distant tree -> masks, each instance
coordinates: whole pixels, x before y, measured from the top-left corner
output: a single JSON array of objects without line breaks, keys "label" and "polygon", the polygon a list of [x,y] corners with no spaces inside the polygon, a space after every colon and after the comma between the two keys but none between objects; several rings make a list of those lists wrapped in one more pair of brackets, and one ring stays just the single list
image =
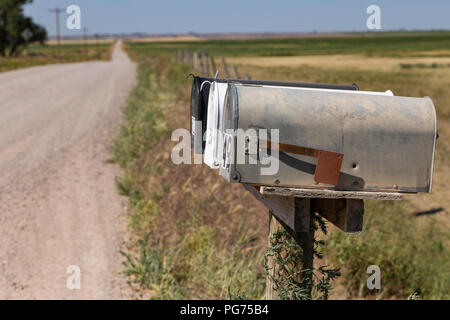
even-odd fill
[{"label": "distant tree", "polygon": [[[10,57],[17,56],[23,46],[30,42],[39,42],[43,43],[47,38],[47,33],[44,28],[34,23],[31,18],[25,16],[23,12],[23,6],[32,2],[34,0],[0,0],[0,56],[8,56]],[[27,36],[29,36],[28,42],[27,40]]]}]

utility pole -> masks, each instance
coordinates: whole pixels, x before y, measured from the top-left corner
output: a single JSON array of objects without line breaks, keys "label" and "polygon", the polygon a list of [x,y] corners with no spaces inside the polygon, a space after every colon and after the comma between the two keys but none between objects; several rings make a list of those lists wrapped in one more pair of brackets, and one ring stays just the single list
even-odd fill
[{"label": "utility pole", "polygon": [[54,13],[55,13],[56,19],[56,27],[57,39],[58,55],[60,59],[61,57],[60,38],[60,21],[59,16],[60,12],[64,11],[64,10],[57,7],[54,8],[56,9],[50,9],[49,12]]},{"label": "utility pole", "polygon": [[95,35],[96,43],[97,59],[100,59],[101,58],[99,46],[99,35],[97,32]]},{"label": "utility pole", "polygon": [[84,46],[85,59],[88,60],[87,43],[87,33],[88,29],[87,28],[83,28],[83,32]]}]

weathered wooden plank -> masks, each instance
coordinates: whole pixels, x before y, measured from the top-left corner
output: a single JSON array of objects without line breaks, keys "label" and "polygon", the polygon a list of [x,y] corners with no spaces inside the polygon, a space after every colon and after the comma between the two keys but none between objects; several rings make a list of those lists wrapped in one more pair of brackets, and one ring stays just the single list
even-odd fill
[{"label": "weathered wooden plank", "polygon": [[297,232],[308,232],[310,223],[310,199],[305,199],[274,195],[268,195],[262,196],[255,187],[244,184],[244,187],[268,208],[286,227],[290,229],[293,234]]},{"label": "weathered wooden plank", "polygon": [[295,212],[295,199],[292,197],[286,197],[274,195],[265,196],[263,197],[257,190],[254,186],[243,184],[243,185],[254,197],[265,205],[278,219],[291,228],[295,227],[294,226]]},{"label": "weathered wooden plank", "polygon": [[358,191],[341,191],[331,190],[309,189],[303,189],[282,187],[264,186],[260,186],[260,194],[264,196],[271,195],[276,195],[288,197],[309,198],[339,199],[354,199],[377,200],[402,200],[404,195],[400,193],[390,192],[380,192]]},{"label": "weathered wooden plank", "polygon": [[362,231],[364,211],[364,203],[362,199],[313,199],[312,204],[313,210],[343,231],[347,233],[357,233]]}]

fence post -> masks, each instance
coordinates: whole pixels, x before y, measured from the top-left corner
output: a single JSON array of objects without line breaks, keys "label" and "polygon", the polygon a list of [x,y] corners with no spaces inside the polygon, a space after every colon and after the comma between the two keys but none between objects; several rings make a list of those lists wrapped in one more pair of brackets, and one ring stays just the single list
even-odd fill
[{"label": "fence post", "polygon": [[217,71],[217,69],[215,61],[213,56],[210,56],[210,63],[212,70],[212,76],[214,76]]},{"label": "fence post", "polygon": [[205,52],[205,54],[203,56],[204,73],[205,76],[209,76],[210,74],[210,73],[209,56],[207,52]]},{"label": "fence post", "polygon": [[[291,234],[297,243],[301,248],[303,253],[301,262],[296,266],[302,268],[296,271],[313,269],[314,247],[314,232],[312,226],[314,222],[314,213],[311,204],[311,199],[305,198],[294,198],[294,216],[298,218],[299,221],[308,222],[308,225],[300,228],[302,232],[290,232],[278,220],[272,212],[272,210],[269,210],[269,236],[268,245],[271,246],[271,241],[274,234],[281,230],[285,230],[287,234]],[[266,300],[274,300],[277,296],[277,282],[279,279],[279,271],[283,266],[277,265],[274,256],[269,256],[267,259],[267,263],[268,273],[266,281]],[[312,272],[301,272],[295,280],[298,282],[305,280],[305,284],[310,282],[311,286],[307,288],[308,292],[305,292],[305,295],[311,296],[312,292]],[[292,199],[281,200],[284,198],[279,198],[277,208],[278,211],[282,211],[285,206],[283,203],[292,201]],[[283,254],[289,255],[289,249],[284,249],[286,250]],[[302,279],[301,277],[307,277],[307,279]],[[298,260],[293,263],[297,264]]]},{"label": "fence post", "polygon": [[240,75],[239,75],[237,67],[234,65],[233,64],[232,68],[236,79],[240,79]]},{"label": "fence post", "polygon": [[188,49],[186,52],[186,61],[185,61],[188,66],[192,68],[193,66],[193,59],[192,54]]},{"label": "fence post", "polygon": [[230,76],[229,74],[227,65],[224,57],[221,57],[222,67],[224,74],[225,78],[229,78]]},{"label": "fence post", "polygon": [[197,70],[199,69],[199,54],[196,50],[193,54],[193,67],[196,71]]}]

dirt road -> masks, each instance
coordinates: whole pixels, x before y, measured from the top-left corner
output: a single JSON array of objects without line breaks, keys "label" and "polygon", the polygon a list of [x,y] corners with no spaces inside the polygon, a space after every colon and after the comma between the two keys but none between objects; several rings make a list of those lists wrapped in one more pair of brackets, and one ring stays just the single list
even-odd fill
[{"label": "dirt road", "polygon": [[[122,298],[127,288],[121,273],[123,260],[119,252],[126,233],[124,202],[117,194],[114,182],[116,171],[114,165],[105,163],[109,158],[108,145],[113,137],[121,118],[121,108],[135,81],[135,66],[117,43],[114,49],[112,61],[42,66],[0,74],[0,299],[34,298],[55,299],[90,299],[94,298],[109,299]],[[81,273],[81,289],[69,290],[65,284],[71,274],[66,273],[70,265],[79,266]]]}]

